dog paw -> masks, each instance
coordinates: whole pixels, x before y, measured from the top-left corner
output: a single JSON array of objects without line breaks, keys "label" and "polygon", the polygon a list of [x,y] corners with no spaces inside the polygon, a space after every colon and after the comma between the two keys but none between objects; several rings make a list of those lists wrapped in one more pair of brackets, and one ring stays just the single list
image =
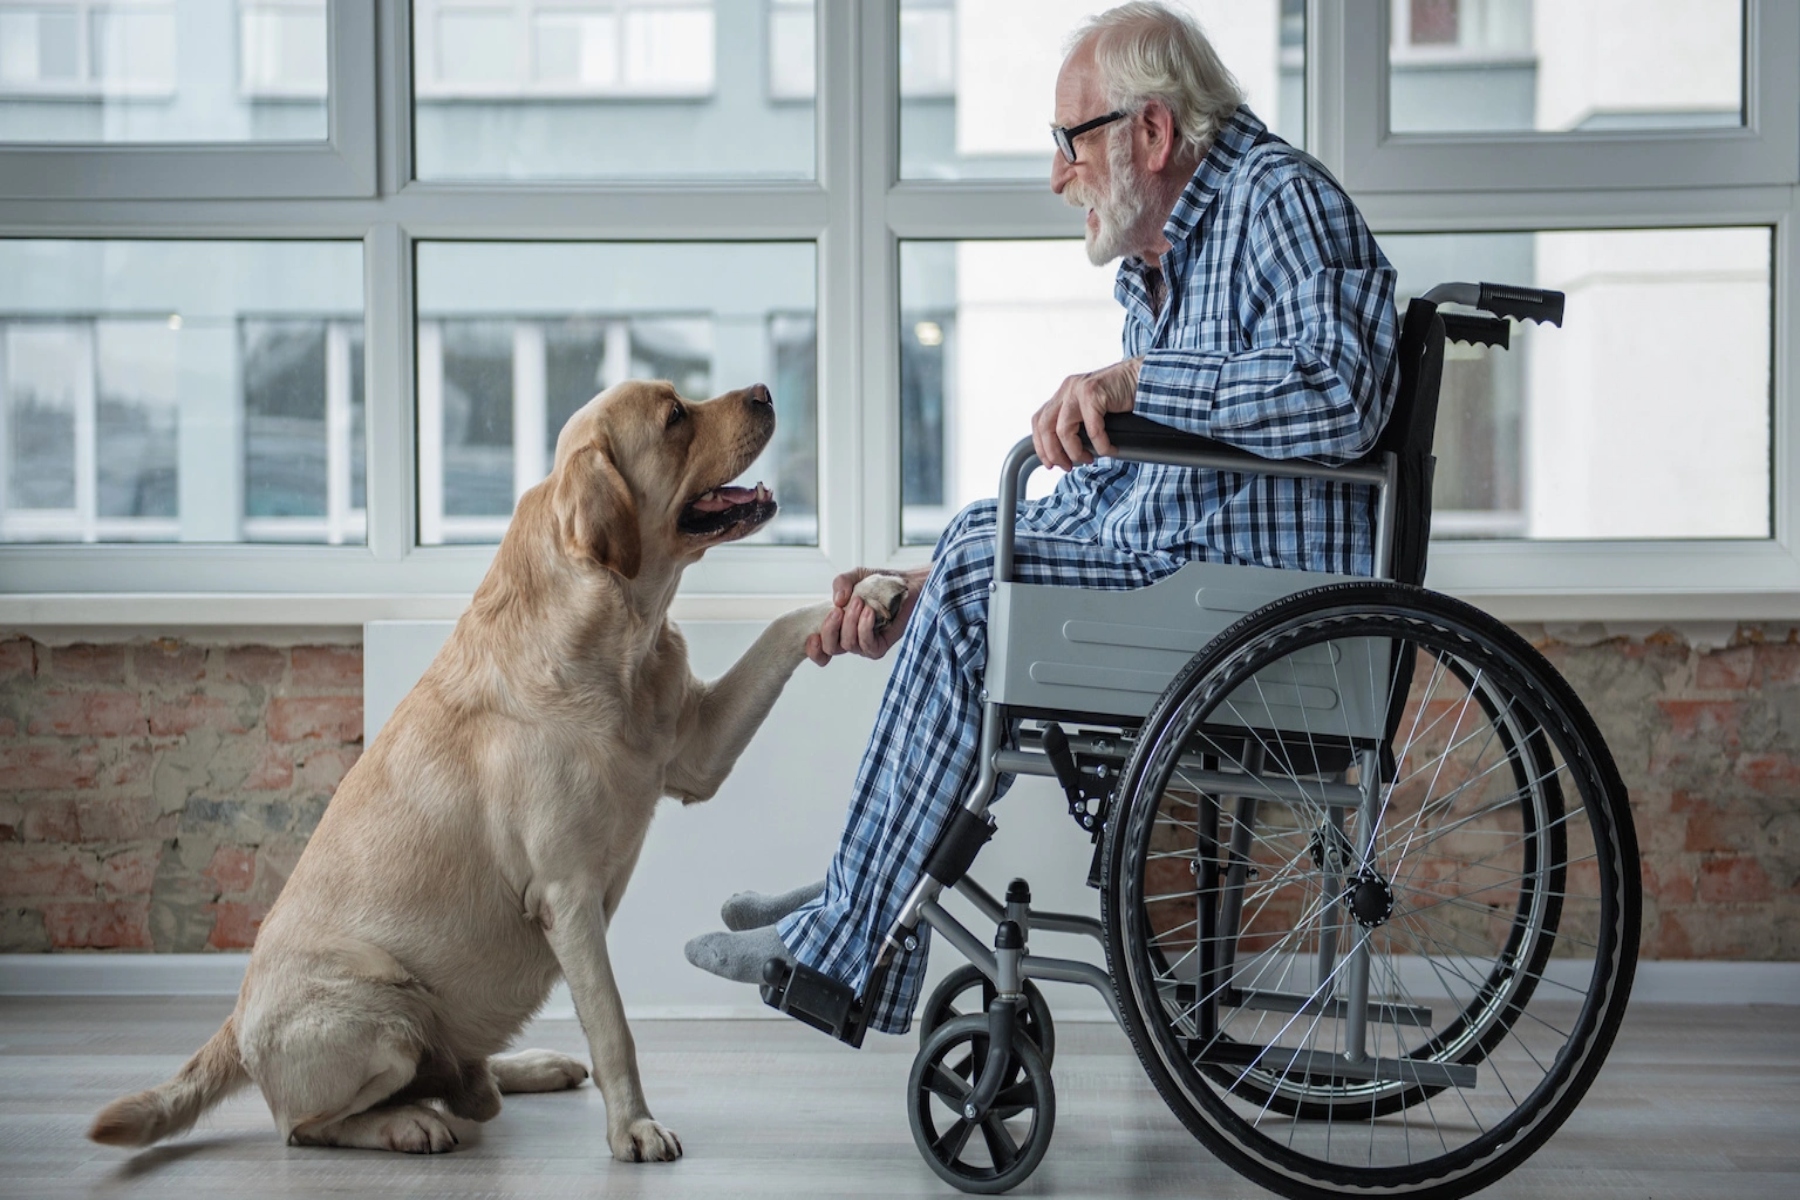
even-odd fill
[{"label": "dog paw", "polygon": [[899,575],[875,574],[864,578],[854,587],[854,594],[877,613],[878,625],[885,625],[896,617],[906,597],[907,589],[904,581]]},{"label": "dog paw", "polygon": [[588,1078],[589,1072],[586,1066],[572,1057],[552,1051],[533,1049],[494,1057],[488,1060],[501,1091],[505,1093],[545,1092],[576,1088]]},{"label": "dog paw", "polygon": [[681,1156],[683,1152],[680,1141],[674,1133],[649,1116],[631,1122],[623,1132],[609,1132],[609,1146],[615,1159],[632,1162],[652,1162],[673,1161]]},{"label": "dog paw", "polygon": [[382,1144],[389,1150],[418,1154],[431,1154],[449,1151],[459,1144],[459,1139],[440,1115],[425,1106],[409,1105],[389,1111],[381,1117],[378,1132]]}]

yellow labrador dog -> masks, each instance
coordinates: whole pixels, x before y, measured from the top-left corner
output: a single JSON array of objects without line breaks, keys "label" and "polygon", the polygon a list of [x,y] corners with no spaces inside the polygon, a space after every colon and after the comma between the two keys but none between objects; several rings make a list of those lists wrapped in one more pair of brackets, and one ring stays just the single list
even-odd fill
[{"label": "yellow labrador dog", "polygon": [[[683,1153],[679,1139],[650,1115],[605,940],[660,796],[698,802],[714,795],[791,675],[829,606],[800,609],[775,621],[723,678],[704,684],[689,673],[684,640],[666,615],[683,571],[709,547],[746,536],[777,510],[767,490],[728,487],[769,442],[776,420],[768,391],[760,385],[695,404],[664,383],[627,382],[594,398],[561,431],[551,477],[524,495],[488,573],[442,651],[344,781],[258,934],[235,1012],[171,1081],[107,1105],[89,1131],[99,1143],[139,1147],[188,1128],[205,1109],[248,1081],[256,1082],[289,1142],[424,1152],[449,1150],[457,1141],[441,1110],[478,1122],[497,1115],[502,1093],[573,1088],[588,1074],[579,1061],[546,1051],[499,1054],[543,1002],[559,973],[569,984],[607,1110],[608,1146],[619,1160],[668,1161]],[[896,580],[876,578],[865,600],[888,612],[899,600]]]}]

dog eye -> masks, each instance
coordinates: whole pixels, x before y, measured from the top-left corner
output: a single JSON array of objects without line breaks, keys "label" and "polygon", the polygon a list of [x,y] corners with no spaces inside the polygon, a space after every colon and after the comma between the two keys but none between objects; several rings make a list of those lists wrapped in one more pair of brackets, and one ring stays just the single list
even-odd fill
[{"label": "dog eye", "polygon": [[688,416],[684,407],[678,403],[672,406],[667,417],[665,428],[672,428]]}]

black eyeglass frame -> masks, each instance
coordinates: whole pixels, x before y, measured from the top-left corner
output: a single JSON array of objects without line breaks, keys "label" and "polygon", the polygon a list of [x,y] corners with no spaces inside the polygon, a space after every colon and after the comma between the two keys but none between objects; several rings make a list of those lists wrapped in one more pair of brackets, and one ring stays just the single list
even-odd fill
[{"label": "black eyeglass frame", "polygon": [[1078,161],[1074,141],[1077,137],[1132,115],[1128,110],[1116,110],[1072,127],[1052,126],[1051,133],[1056,145],[1068,164],[1073,165]]}]

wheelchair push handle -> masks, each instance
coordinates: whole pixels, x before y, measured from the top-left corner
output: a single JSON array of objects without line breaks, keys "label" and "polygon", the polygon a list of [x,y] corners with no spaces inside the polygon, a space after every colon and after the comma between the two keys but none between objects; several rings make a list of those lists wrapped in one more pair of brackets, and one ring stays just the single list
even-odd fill
[{"label": "wheelchair push handle", "polygon": [[1561,325],[1564,313],[1565,295],[1559,291],[1485,282],[1476,284],[1451,282],[1437,285],[1423,295],[1423,299],[1436,304],[1454,303],[1469,306],[1498,317]]}]

